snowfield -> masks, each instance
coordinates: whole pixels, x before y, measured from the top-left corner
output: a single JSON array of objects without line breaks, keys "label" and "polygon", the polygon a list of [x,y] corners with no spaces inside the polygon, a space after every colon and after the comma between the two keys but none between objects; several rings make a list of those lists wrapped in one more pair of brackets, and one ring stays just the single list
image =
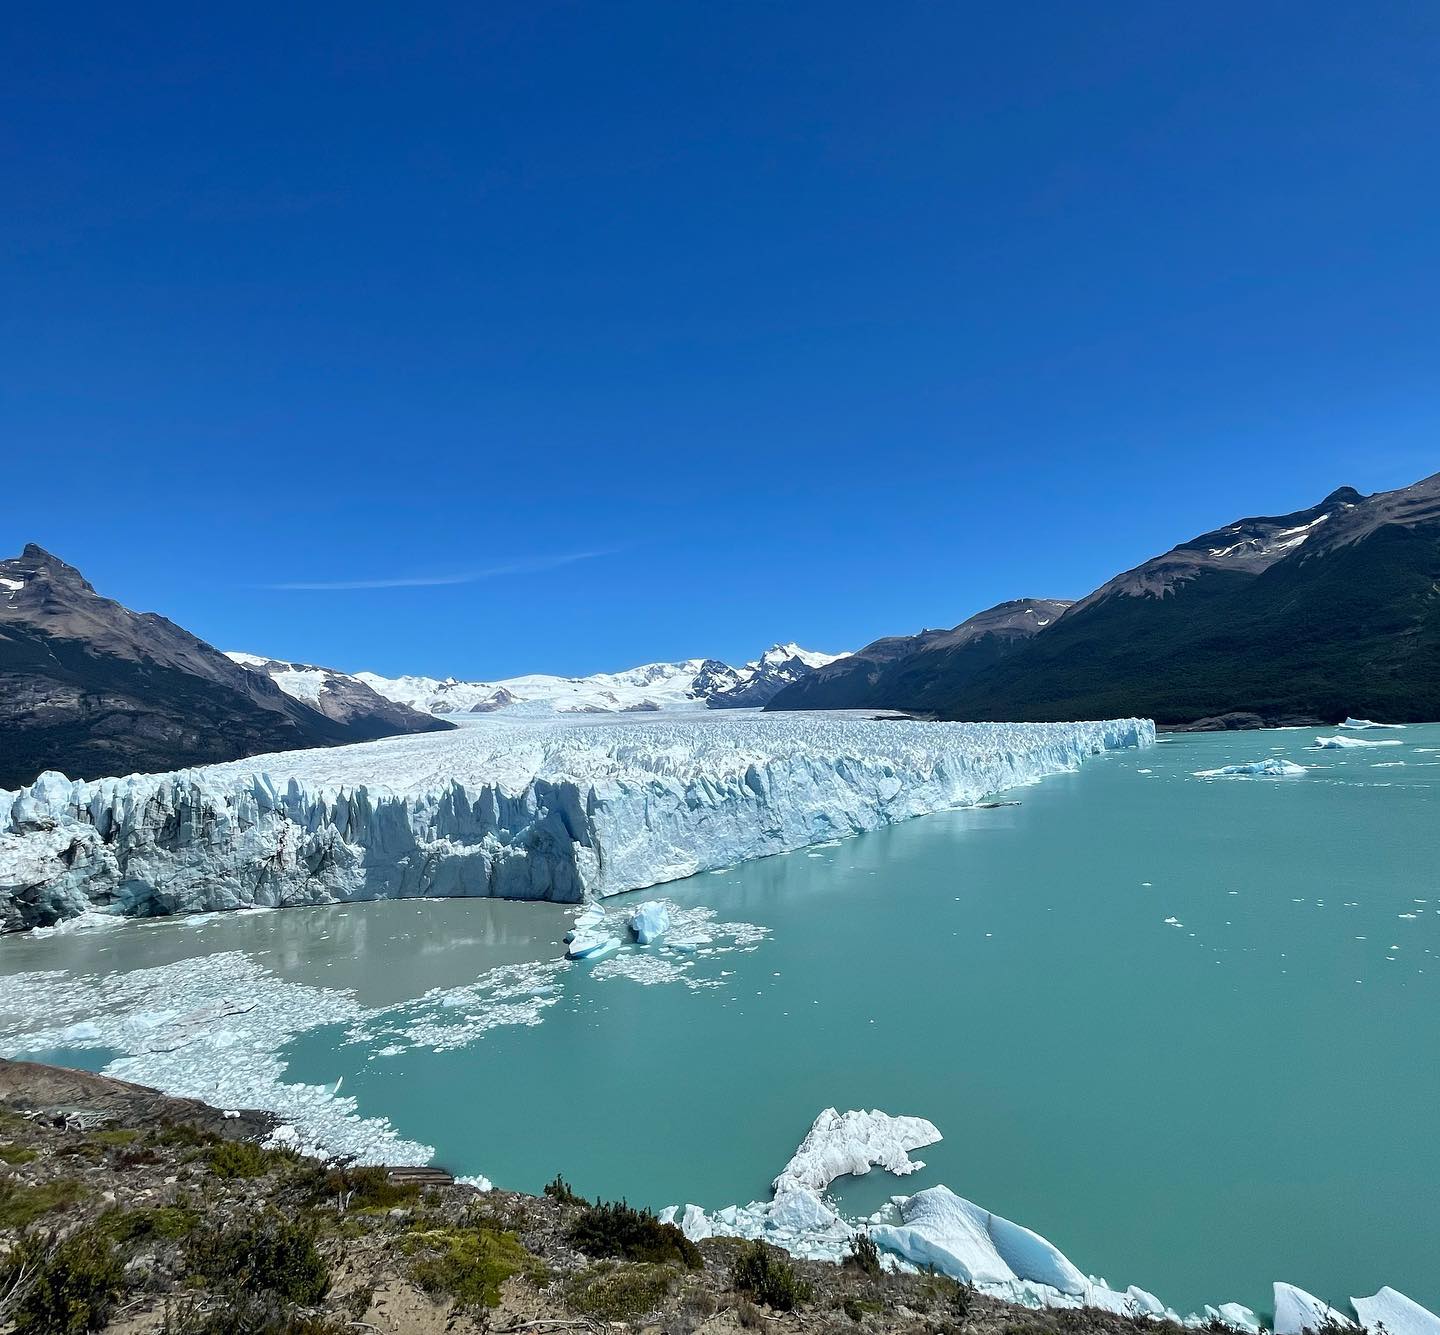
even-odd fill
[{"label": "snowfield", "polygon": [[141,916],[401,897],[488,896],[573,902],[639,888],[954,807],[1078,766],[1087,755],[1154,743],[1154,724],[1146,720],[1048,724],[939,724],[838,715],[725,713],[598,722],[484,719],[452,732],[403,736],[345,747],[289,752],[176,772],[81,782],[50,772],[19,792],[0,792],[0,924],[11,929],[48,925],[90,911]]}]

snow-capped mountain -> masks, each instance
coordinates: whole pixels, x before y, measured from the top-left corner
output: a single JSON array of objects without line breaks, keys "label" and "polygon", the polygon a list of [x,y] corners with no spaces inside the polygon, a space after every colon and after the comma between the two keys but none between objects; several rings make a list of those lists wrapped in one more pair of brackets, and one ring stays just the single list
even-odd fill
[{"label": "snow-capped mountain", "polygon": [[269,658],[244,652],[227,651],[225,656],[245,668],[268,676],[284,694],[307,705],[339,723],[349,725],[356,741],[388,735],[397,732],[433,731],[446,726],[427,714],[386,698],[355,677],[330,668]]},{"label": "snow-capped mountain", "polygon": [[652,663],[618,672],[575,677],[534,674],[487,682],[417,676],[390,678],[367,672],[357,673],[355,680],[389,700],[435,715],[498,712],[543,712],[599,714],[656,711],[702,707],[755,707],[767,703],[781,688],[839,657],[788,645],[775,645],[757,659],[736,668],[716,659],[692,659],[669,663]]},{"label": "snow-capped mountain", "polygon": [[90,776],[166,769],[248,756],[265,751],[330,745],[446,726],[420,714],[402,718],[392,704],[375,699],[385,717],[341,719],[278,687],[268,674],[247,669],[161,615],[134,611],[97,593],[79,571],[32,543],[17,557],[0,560],[0,789],[28,782],[47,767]]},{"label": "snow-capped mountain", "polygon": [[716,686],[707,696],[707,705],[712,708],[763,707],[787,687],[846,655],[831,655],[805,650],[793,643],[771,646],[760,658],[735,671],[734,683]]}]

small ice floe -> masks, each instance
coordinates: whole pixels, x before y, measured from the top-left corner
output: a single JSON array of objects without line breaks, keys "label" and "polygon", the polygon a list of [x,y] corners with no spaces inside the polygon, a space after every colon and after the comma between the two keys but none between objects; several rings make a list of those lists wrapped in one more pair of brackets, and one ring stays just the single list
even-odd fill
[{"label": "small ice floe", "polygon": [[123,925],[125,919],[117,914],[92,909],[88,909],[73,917],[61,920],[52,926],[34,928],[27,934],[30,939],[42,939],[53,936],[66,935],[79,931],[114,928]]},{"label": "small ice floe", "polygon": [[592,934],[606,922],[605,910],[598,904],[591,902],[585,905],[577,916],[572,927],[562,939],[568,944],[583,934]]},{"label": "small ice floe", "polygon": [[1353,1328],[1355,1323],[1342,1313],[1310,1294],[1292,1285],[1276,1282],[1273,1287],[1275,1312],[1273,1328],[1274,1335],[1302,1335],[1302,1332],[1328,1330],[1338,1327]]},{"label": "small ice floe", "polygon": [[653,901],[639,906],[629,918],[628,925],[636,940],[641,945],[649,945],[668,930],[670,925],[670,918],[667,906],[663,902]]},{"label": "small ice floe", "polygon": [[1276,756],[1270,756],[1261,760],[1239,763],[1194,773],[1194,777],[1207,778],[1274,777],[1302,776],[1307,772],[1306,767]]},{"label": "small ice floe", "polygon": [[1389,1335],[1440,1335],[1440,1317],[1387,1285],[1368,1298],[1356,1297],[1350,1300],[1363,1326],[1372,1331],[1384,1330]]},{"label": "small ice floe", "polygon": [[1336,735],[1330,736],[1319,735],[1315,739],[1312,749],[1333,750],[1369,748],[1383,746],[1398,746],[1404,744],[1398,739],[1368,739]]},{"label": "small ice floe", "polygon": [[1164,921],[1165,925],[1169,925],[1178,928],[1183,927],[1183,923],[1177,918],[1169,915]]},{"label": "small ice floe", "polygon": [[1382,723],[1362,718],[1347,717],[1338,727],[1349,730],[1403,729],[1405,725]]},{"label": "small ice floe", "polygon": [[598,960],[619,950],[622,944],[618,936],[610,935],[603,928],[599,930],[589,930],[577,933],[569,943],[566,952],[566,958],[572,960]]}]

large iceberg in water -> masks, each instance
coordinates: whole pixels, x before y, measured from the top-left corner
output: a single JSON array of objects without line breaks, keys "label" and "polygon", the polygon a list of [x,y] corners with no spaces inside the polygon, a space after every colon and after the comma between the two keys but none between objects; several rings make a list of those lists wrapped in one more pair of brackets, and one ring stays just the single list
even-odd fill
[{"label": "large iceberg in water", "polygon": [[1205,778],[1248,777],[1301,777],[1307,772],[1305,767],[1279,757],[1272,756],[1257,761],[1232,764],[1213,769],[1195,772],[1194,777]]},{"label": "large iceberg in water", "polygon": [[1336,734],[1331,736],[1318,735],[1313,744],[1314,749],[1333,750],[1396,746],[1404,744],[1398,739],[1381,740],[1350,737]]},{"label": "large iceberg in water", "polygon": [[654,901],[639,906],[631,915],[628,921],[628,925],[637,942],[642,945],[649,945],[669,929],[670,921],[668,909],[662,902]]},{"label": "large iceberg in water", "polygon": [[1286,1283],[1276,1282],[1273,1287],[1275,1315],[1273,1329],[1275,1335],[1301,1335],[1304,1331],[1319,1332],[1338,1328],[1353,1327],[1355,1323],[1347,1316],[1302,1289]]},{"label": "large iceberg in water", "polygon": [[1383,1330],[1389,1335],[1440,1335],[1440,1318],[1403,1294],[1387,1286],[1368,1298],[1352,1298],[1352,1304],[1362,1325],[1371,1331]]},{"label": "large iceberg in water", "polygon": [[401,897],[487,896],[572,902],[634,889],[871,829],[929,812],[969,805],[998,791],[1077,767],[1087,755],[1154,742],[1154,724],[1144,720],[1048,724],[927,723],[807,714],[743,716],[728,712],[688,719],[598,723],[485,721],[448,731],[319,750],[290,752],[170,773],[80,782],[50,772],[19,792],[0,792],[0,927],[42,926],[98,907],[117,914],[148,915]]},{"label": "large iceberg in water", "polygon": [[917,1265],[931,1267],[965,1283],[981,1285],[1008,1285],[1024,1279],[1046,1284],[1064,1293],[1082,1295],[1086,1287],[1085,1277],[1051,1244],[1031,1231],[991,1213],[958,1196],[944,1186],[937,1186],[908,1197],[901,1206],[902,1225],[872,1227],[869,1235],[879,1245],[896,1252]]}]

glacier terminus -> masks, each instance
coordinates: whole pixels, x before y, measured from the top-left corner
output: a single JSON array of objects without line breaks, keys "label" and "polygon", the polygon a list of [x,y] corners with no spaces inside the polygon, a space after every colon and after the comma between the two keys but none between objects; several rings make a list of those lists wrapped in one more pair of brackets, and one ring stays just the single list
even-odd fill
[{"label": "glacier terminus", "polygon": [[326,749],[289,752],[173,772],[80,782],[50,771],[19,791],[0,793],[0,923],[11,929],[45,926],[89,912],[142,916],[406,897],[485,896],[570,903],[636,889],[959,806],[1076,767],[1088,756],[1154,742],[1154,724],[1141,719],[1045,724],[930,723],[859,716],[726,712],[617,721],[478,720],[458,729]]}]

